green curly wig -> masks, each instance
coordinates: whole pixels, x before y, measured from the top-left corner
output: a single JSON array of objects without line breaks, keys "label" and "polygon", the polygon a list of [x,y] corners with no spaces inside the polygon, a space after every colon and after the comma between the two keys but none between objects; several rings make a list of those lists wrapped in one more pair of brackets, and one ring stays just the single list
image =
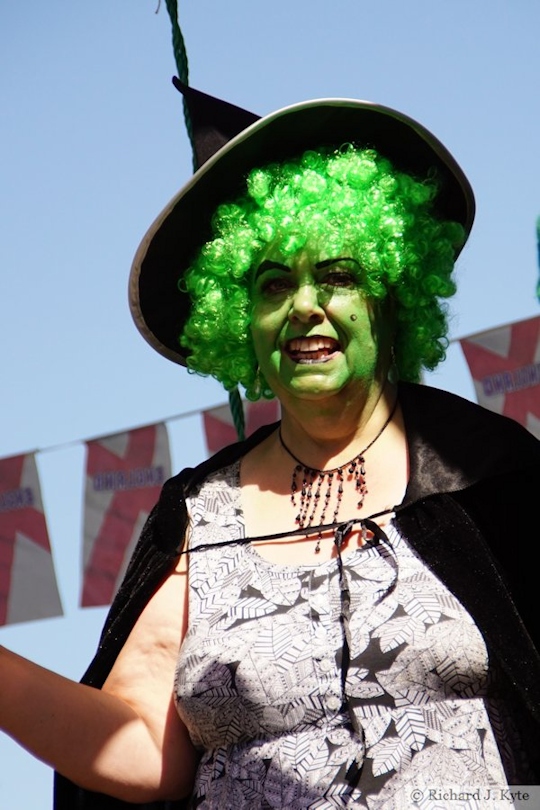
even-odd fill
[{"label": "green curly wig", "polygon": [[323,249],[330,255],[340,255],[344,248],[362,264],[365,273],[364,288],[366,297],[376,302],[392,299],[395,322],[394,351],[400,380],[418,381],[422,367],[433,369],[443,359],[448,344],[446,306],[442,300],[456,292],[452,276],[456,248],[464,243],[464,230],[458,223],[441,221],[433,214],[433,202],[437,194],[436,177],[419,180],[395,170],[389,161],[372,149],[362,149],[347,145],[338,150],[308,151],[297,159],[252,170],[247,179],[247,194],[233,202],[220,205],[212,218],[213,239],[203,246],[181,282],[192,298],[192,311],[179,341],[190,350],[187,367],[198,374],[214,376],[228,391],[241,384],[250,400],[274,396],[260,376],[250,334],[252,268],[269,245],[277,246],[285,259],[309,244]]}]

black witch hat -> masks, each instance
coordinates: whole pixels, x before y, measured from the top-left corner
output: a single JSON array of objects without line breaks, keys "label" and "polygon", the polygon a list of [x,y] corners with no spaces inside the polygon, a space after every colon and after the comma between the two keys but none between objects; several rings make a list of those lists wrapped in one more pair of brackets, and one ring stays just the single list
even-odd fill
[{"label": "black witch hat", "polygon": [[153,348],[172,361],[186,365],[186,351],[178,342],[190,308],[189,296],[178,288],[178,284],[197,251],[211,236],[211,218],[218,205],[243,194],[245,178],[252,168],[300,155],[304,151],[328,146],[337,147],[345,143],[374,148],[398,169],[422,179],[435,169],[440,182],[440,190],[434,204],[440,218],[460,222],[468,236],[472,225],[475,208],[473,192],[468,180],[446,147],[419,123],[396,110],[366,101],[338,98],[321,99],[302,102],[261,117],[187,86],[173,78],[174,85],[184,94],[190,115],[196,171],[191,179],[163,210],[144,237],[133,262],[129,288],[130,307],[137,327]]}]

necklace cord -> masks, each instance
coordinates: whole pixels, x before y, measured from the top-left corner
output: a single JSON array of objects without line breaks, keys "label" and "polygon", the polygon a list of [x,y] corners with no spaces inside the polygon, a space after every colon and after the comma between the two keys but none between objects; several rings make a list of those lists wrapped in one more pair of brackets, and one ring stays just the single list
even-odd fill
[{"label": "necklace cord", "polygon": [[[334,541],[340,558],[341,549],[346,538],[350,533],[355,525],[360,524],[363,531],[367,530],[372,533],[373,539],[365,539],[365,545],[375,545],[381,542],[391,545],[385,533],[375,521],[379,517],[395,513],[398,507],[394,506],[380,511],[363,518],[357,518],[347,521],[337,521],[338,509],[334,511],[332,522],[315,525],[311,524],[312,514],[308,525],[302,525],[302,521],[297,518],[300,528],[283,532],[251,537],[246,537],[199,545],[191,549],[187,548],[180,551],[179,556],[193,552],[222,547],[229,545],[269,541],[301,536],[306,537],[317,534],[317,541],[316,553],[320,548],[320,542],[323,532],[334,531]],[[332,470],[317,470],[306,466],[292,453],[283,440],[280,427],[278,433],[280,442],[287,453],[300,465],[306,470],[322,475],[333,474],[340,471],[362,457],[365,452],[378,440],[395,415],[399,399],[396,397],[392,409],[383,425],[377,434],[365,448],[352,460]],[[322,519],[325,513],[323,508]]]},{"label": "necklace cord", "polygon": [[[332,469],[319,469],[307,465],[293,453],[283,439],[280,425],[277,437],[285,452],[297,463],[292,472],[290,502],[297,511],[295,522],[301,529],[312,525],[316,520],[316,513],[320,513],[317,522],[324,525],[327,511],[330,507],[334,484],[337,485],[333,510],[332,523],[337,522],[344,491],[345,474],[349,476],[348,480],[352,480],[357,499],[357,507],[361,508],[368,492],[366,478],[365,454],[376,442],[393,419],[398,403],[397,395],[385,422],[377,433],[363,450],[350,460]],[[314,553],[320,552],[322,533],[319,532]]]},{"label": "necklace cord", "polygon": [[278,433],[279,440],[283,448],[293,460],[307,470],[311,470],[321,475],[326,475],[330,473],[335,473],[351,464],[351,462],[363,456],[376,442],[381,436],[392,420],[396,411],[398,403],[398,398],[396,397],[391,410],[386,420],[380,430],[364,449],[354,456],[354,458],[332,469],[323,469],[315,468],[305,464],[293,453],[285,442],[282,435],[281,424],[279,428]]}]

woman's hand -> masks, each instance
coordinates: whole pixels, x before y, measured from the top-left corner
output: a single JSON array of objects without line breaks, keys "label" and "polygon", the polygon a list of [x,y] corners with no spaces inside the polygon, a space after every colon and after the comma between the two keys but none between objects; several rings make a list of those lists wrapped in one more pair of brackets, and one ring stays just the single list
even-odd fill
[{"label": "woman's hand", "polygon": [[186,602],[187,575],[184,565],[170,575],[147,605],[129,637],[102,690],[75,683],[0,647],[0,727],[33,754],[82,787],[133,802],[142,802],[182,798],[190,793],[196,767],[196,755],[185,728],[178,717],[172,697],[176,659],[187,621]]}]

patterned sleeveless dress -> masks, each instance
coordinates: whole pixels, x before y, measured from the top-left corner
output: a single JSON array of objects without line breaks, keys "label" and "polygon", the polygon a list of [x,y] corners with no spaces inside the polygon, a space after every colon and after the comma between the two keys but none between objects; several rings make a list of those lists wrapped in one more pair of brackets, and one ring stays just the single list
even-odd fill
[{"label": "patterned sleeveless dress", "polygon": [[[188,503],[191,519],[189,570],[189,628],[179,654],[175,690],[178,711],[201,757],[190,807],[202,810],[329,810],[333,808],[367,808],[371,810],[448,810],[497,810],[514,806],[495,791],[487,804],[488,789],[507,784],[512,762],[508,725],[489,674],[485,643],[469,615],[443,584],[429,571],[391,524],[386,532],[390,543],[356,549],[343,558],[350,600],[350,618],[344,627],[342,594],[337,560],[296,567],[276,565],[261,558],[254,544],[218,544],[244,537],[238,462],[212,475]],[[461,798],[446,803],[443,792],[456,785],[462,788]],[[349,637],[348,661],[344,661],[344,631]]]}]

